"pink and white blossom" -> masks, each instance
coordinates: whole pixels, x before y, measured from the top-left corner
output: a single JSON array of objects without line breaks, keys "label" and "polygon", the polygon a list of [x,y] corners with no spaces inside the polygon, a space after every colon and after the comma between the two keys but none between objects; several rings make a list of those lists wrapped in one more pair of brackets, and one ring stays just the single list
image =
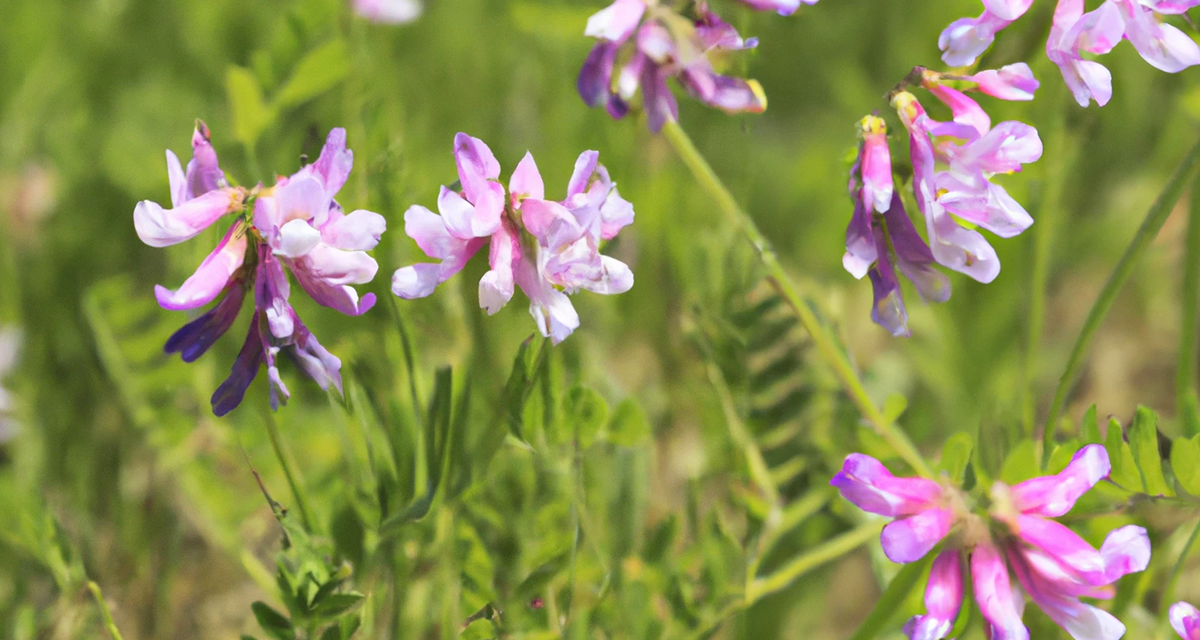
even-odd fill
[{"label": "pink and white blossom", "polygon": [[1177,602],[1170,607],[1168,617],[1171,625],[1175,632],[1184,640],[1200,640],[1200,612],[1192,605],[1186,602]]},{"label": "pink and white blossom", "polygon": [[423,6],[420,0],[351,0],[352,9],[361,17],[380,24],[403,24],[412,22],[419,18],[423,10]]}]

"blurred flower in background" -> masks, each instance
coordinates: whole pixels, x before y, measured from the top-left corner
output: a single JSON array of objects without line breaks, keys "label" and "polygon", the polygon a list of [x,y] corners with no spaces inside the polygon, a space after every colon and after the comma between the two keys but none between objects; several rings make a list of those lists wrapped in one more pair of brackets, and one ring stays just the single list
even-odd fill
[{"label": "blurred flower in background", "polygon": [[419,18],[423,10],[423,6],[419,0],[351,0],[352,7],[358,15],[371,21],[384,24],[402,24],[411,22]]},{"label": "blurred flower in background", "polygon": [[40,225],[45,218],[52,214],[58,202],[59,174],[53,166],[43,162],[34,161],[26,164],[17,172],[0,175],[0,200],[3,204],[0,208],[8,214],[7,231],[17,245],[38,246]]},{"label": "blurred flower in background", "polygon": [[420,205],[412,205],[405,214],[405,231],[429,257],[440,259],[441,263],[420,263],[398,269],[393,276],[392,291],[404,300],[430,296],[437,286],[457,273],[486,244],[490,244],[488,261],[491,268],[479,282],[479,305],[492,315],[504,307],[519,287],[530,300],[530,311],[542,335],[560,343],[579,326],[579,318],[567,295],[583,289],[602,294],[622,294],[633,286],[633,274],[627,265],[598,251],[602,242],[612,239],[635,218],[632,205],[621,197],[604,166],[599,164],[597,151],[584,151],[577,160],[564,202],[546,200],[543,180],[531,154],[527,153],[510,177],[506,204],[504,187],[497,181],[501,168],[489,147],[483,141],[460,132],[455,138],[454,151],[462,192],[442,187],[438,200],[439,215]]},{"label": "blurred flower in background", "polygon": [[233,325],[246,294],[253,290],[255,307],[246,341],[229,375],[212,396],[212,410],[220,417],[238,406],[261,365],[267,365],[273,409],[291,397],[275,363],[281,350],[324,390],[331,384],[341,392],[340,360],[328,352],[308,330],[289,303],[290,285],[283,267],[287,266],[303,289],[318,303],[350,315],[362,315],[375,304],[373,293],[360,297],[350,285],[371,282],[379,266],[366,252],[376,246],[387,224],[381,215],[360,209],[347,216],[334,198],[347,179],[354,161],[342,128],[332,130],[318,160],[265,190],[261,184],[250,190],[229,186],[218,164],[207,127],[199,121],[192,139],[194,156],[184,172],[175,154],[166,151],[173,208],[168,210],[150,201],[139,202],[134,213],[135,228],[144,243],[161,248],[190,239],[227,214],[239,215],[216,248],[177,291],[156,285],[155,293],[161,307],[172,310],[193,310],[221,297],[217,305],[173,334],[164,348],[190,362],[200,357]]},{"label": "blurred flower in background", "polygon": [[1183,640],[1200,640],[1200,612],[1192,605],[1186,602],[1177,602],[1170,607],[1169,618],[1172,627]]},{"label": "blurred flower in background", "polygon": [[616,0],[613,4],[590,17],[584,34],[599,40],[587,57],[578,77],[577,86],[580,96],[589,107],[604,106],[614,118],[622,118],[630,111],[632,99],[641,91],[641,105],[652,131],[659,131],[666,122],[678,120],[678,105],[666,81],[673,77],[696,99],[729,113],[762,113],[768,103],[759,82],[716,73],[714,64],[723,53],[757,47],[757,39],[742,39],[737,31],[701,2],[694,5],[694,14],[685,16],[666,7],[641,0]]},{"label": "blurred flower in background", "polygon": [[18,424],[13,416],[14,410],[14,400],[12,394],[2,385],[15,368],[20,354],[22,335],[18,329],[10,327],[0,327],[0,444],[8,441],[14,436],[18,429]]}]

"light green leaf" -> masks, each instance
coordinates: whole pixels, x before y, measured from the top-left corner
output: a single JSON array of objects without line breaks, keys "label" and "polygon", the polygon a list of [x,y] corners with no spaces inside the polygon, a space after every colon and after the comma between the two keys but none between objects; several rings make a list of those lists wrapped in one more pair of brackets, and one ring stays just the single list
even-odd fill
[{"label": "light green leaf", "polygon": [[902,415],[907,408],[908,404],[907,398],[901,394],[897,393],[892,393],[885,399],[882,411],[885,420],[889,422],[894,422]]},{"label": "light green leaf", "polygon": [[1011,450],[1001,466],[1000,478],[1004,483],[1012,485],[1034,477],[1040,474],[1040,467],[1036,453],[1036,443],[1030,439],[1025,439],[1020,442]]},{"label": "light green leaf", "polygon": [[573,428],[580,447],[586,449],[592,445],[598,432],[608,419],[608,406],[602,397],[595,391],[584,386],[575,386],[568,392],[566,400],[566,417],[569,428]]},{"label": "light green leaf", "polygon": [[961,486],[967,467],[970,462],[972,449],[974,445],[973,438],[967,433],[960,432],[951,436],[944,445],[941,459],[938,468],[947,473],[952,483]]},{"label": "light green leaf", "polygon": [[495,626],[490,620],[481,618],[473,621],[463,629],[459,637],[463,640],[490,640],[497,637]]},{"label": "light green leaf", "polygon": [[1055,447],[1046,466],[1046,474],[1056,474],[1064,470],[1081,446],[1077,440],[1071,439]]},{"label": "light green leaf", "polygon": [[257,140],[262,131],[274,119],[274,110],[265,101],[258,80],[250,70],[235,66],[229,66],[226,76],[226,87],[233,120],[235,136],[247,146],[252,146]]},{"label": "light green leaf", "polygon": [[1114,483],[1130,491],[1141,492],[1145,489],[1129,445],[1123,438],[1121,424],[1115,419],[1110,419],[1105,445],[1108,452],[1112,469],[1108,478]]},{"label": "light green leaf", "polygon": [[1164,477],[1158,444],[1157,427],[1157,414],[1147,407],[1138,406],[1129,436],[1129,445],[1138,468],[1147,494],[1162,496],[1172,496],[1172,492]]},{"label": "light green leaf", "polygon": [[308,53],[296,66],[288,80],[276,97],[276,104],[282,107],[294,106],[316,97],[329,90],[343,80],[348,73],[349,65],[345,44],[340,38],[335,38]]},{"label": "light green leaf", "polygon": [[1180,437],[1173,441],[1171,456],[1171,463],[1174,474],[1179,484],[1190,493],[1195,496],[1200,496],[1200,434],[1191,438]]},{"label": "light green leaf", "polygon": [[1083,416],[1080,427],[1080,437],[1083,444],[1103,443],[1103,439],[1099,431],[1096,406],[1092,405]]},{"label": "light green leaf", "polygon": [[610,442],[621,446],[634,447],[649,439],[651,435],[651,428],[647,417],[640,404],[633,398],[627,398],[620,402],[612,413],[605,435],[605,439]]}]

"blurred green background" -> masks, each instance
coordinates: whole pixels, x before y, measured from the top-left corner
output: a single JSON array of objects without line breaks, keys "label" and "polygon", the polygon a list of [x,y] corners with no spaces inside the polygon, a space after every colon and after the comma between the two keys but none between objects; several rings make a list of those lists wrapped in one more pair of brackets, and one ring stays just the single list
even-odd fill
[{"label": "blurred green background", "polygon": [[[786,581],[743,609],[746,574],[768,576],[862,520],[826,486],[845,453],[862,449],[886,456],[759,274],[753,255],[666,145],[635,119],[616,121],[581,104],[573,82],[591,43],[581,32],[600,2],[428,0],[422,18],[402,27],[356,19],[342,0],[4,0],[0,10],[0,325],[20,328],[23,356],[8,380],[20,428],[0,449],[0,638],[95,638],[107,633],[85,581],[97,581],[125,639],[275,637],[256,622],[252,601],[286,611],[274,574],[277,558],[348,579],[338,589],[365,595],[338,624],[358,615],[364,638],[795,638],[848,638],[895,570],[872,543]],[[995,121],[1018,118],[1038,127],[1047,146],[1042,161],[1002,182],[1038,220],[1029,233],[995,243],[1004,266],[998,279],[985,287],[954,273],[952,300],[932,308],[907,294],[913,338],[896,340],[870,322],[871,290],[840,267],[850,205],[845,188],[858,118],[887,107],[882,96],[916,64],[939,68],[937,34],[953,19],[979,11],[970,0],[826,0],[787,19],[716,0],[713,7],[762,46],[730,60],[731,71],[761,80],[771,103],[762,116],[730,117],[681,97],[681,123],[769,238],[822,317],[842,339],[879,405],[892,393],[908,397],[901,425],[934,458],[952,433],[978,434],[980,455],[997,468],[1033,416],[1041,417],[1091,302],[1173,167],[1194,141],[1200,109],[1200,75],[1155,72],[1125,44],[1103,60],[1114,72],[1115,98],[1103,109],[1074,106],[1042,49],[1052,4],[1044,0],[1000,37],[984,66],[1027,60],[1044,85],[1034,103],[984,103]],[[353,319],[293,296],[305,322],[345,364],[348,408],[284,366],[293,401],[273,417],[298,471],[299,506],[268,439],[262,375],[228,419],[213,419],[207,401],[239,349],[247,317],[193,366],[162,355],[162,343],[188,316],[156,307],[152,285],[178,286],[220,237],[222,226],[166,251],[141,245],[130,215],[138,199],[169,200],[163,150],[173,148],[185,161],[195,118],[207,121],[224,170],[244,184],[295,171],[303,153],[314,159],[330,127],[345,126],[356,163],[341,204],[381,212],[390,226],[378,250],[377,308]],[[548,356],[525,401],[514,403],[509,380],[517,350],[535,329],[521,297],[490,319],[476,307],[481,257],[425,301],[395,301],[388,290],[393,269],[424,258],[403,232],[403,212],[411,203],[434,205],[438,186],[455,181],[451,139],[460,130],[488,141],[508,175],[526,150],[534,153],[550,194],[562,194],[578,152],[596,148],[638,216],[608,251],[633,266],[637,284],[624,296],[575,295],[583,326]],[[1176,436],[1174,390],[1186,205],[1182,202],[1116,302],[1065,414],[1077,420],[1089,404],[1126,422],[1139,402],[1162,412],[1161,430]],[[1130,516],[1155,521],[1156,562],[1118,601],[1132,638],[1147,637],[1154,620],[1141,599],[1174,560],[1186,511],[1167,506]],[[1031,354],[1027,345],[1033,249],[1038,234],[1049,234],[1045,339]],[[251,470],[292,520],[302,508],[314,537],[283,550],[281,529]],[[762,451],[773,487],[765,491],[746,463],[749,451]],[[1188,571],[1176,595],[1200,601],[1200,580]],[[919,608],[919,590],[897,610],[890,632]],[[441,486],[426,514],[420,500],[440,475]],[[1093,543],[1113,526],[1111,517],[1086,532]],[[1035,639],[1057,634],[1031,614]],[[519,370],[543,347],[535,337]]]}]

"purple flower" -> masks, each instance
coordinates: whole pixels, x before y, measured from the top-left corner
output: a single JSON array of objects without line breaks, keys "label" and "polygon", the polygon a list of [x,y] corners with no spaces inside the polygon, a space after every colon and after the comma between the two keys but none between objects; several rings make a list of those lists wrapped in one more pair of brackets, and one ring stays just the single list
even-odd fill
[{"label": "purple flower", "polygon": [[999,31],[1011,24],[1012,20],[1005,20],[985,9],[978,18],[962,18],[950,24],[939,36],[938,47],[943,52],[942,60],[951,67],[970,66],[985,51],[990,47]]},{"label": "purple flower", "polygon": [[414,21],[421,16],[423,8],[420,0],[351,0],[352,9],[360,16],[373,22],[384,24],[402,24]]},{"label": "purple flower", "polygon": [[393,293],[407,300],[431,295],[436,286],[461,270],[468,260],[487,243],[489,268],[479,282],[480,305],[490,316],[506,306],[519,286],[530,301],[530,311],[542,334],[559,343],[579,327],[579,318],[567,295],[583,289],[602,294],[621,294],[633,286],[633,274],[625,264],[599,252],[601,243],[611,239],[635,218],[632,205],[622,198],[595,151],[586,151],[578,157],[564,201],[547,201],[542,177],[531,154],[527,153],[510,177],[507,192],[496,180],[501,168],[484,142],[461,133],[456,137],[455,152],[463,194],[453,192],[443,186],[438,204],[440,215],[416,204],[407,211],[405,231],[429,257],[440,259],[441,263],[420,263],[398,269],[393,276]]},{"label": "purple flower", "polygon": [[[317,303],[355,316],[366,312],[376,302],[373,293],[360,297],[350,285],[370,282],[379,267],[366,252],[375,247],[387,225],[377,213],[361,210],[346,215],[334,198],[349,176],[354,157],[345,145],[345,130],[332,129],[318,160],[269,188],[228,188],[209,141],[208,130],[200,123],[193,138],[194,157],[184,174],[174,154],[167,152],[173,209],[165,210],[151,201],[140,202],[134,212],[135,226],[143,242],[157,247],[190,239],[228,212],[240,214],[218,245],[179,289],[172,291],[158,285],[155,291],[160,305],[171,310],[196,309],[220,298],[214,307],[177,331],[166,343],[165,352],[178,353],[188,363],[202,356],[234,323],[247,293],[252,291],[255,308],[247,338],[227,378],[212,397],[213,413],[222,416],[238,406],[262,363],[267,366],[273,409],[286,402],[290,395],[279,374],[275,359],[282,350],[325,390],[331,384],[341,391],[340,361],[325,350],[302,323],[289,303],[290,287],[285,268],[291,271],[300,285]],[[219,199],[222,205],[203,209],[193,203]]]},{"label": "purple flower", "polygon": [[1184,602],[1177,602],[1170,607],[1169,614],[1169,619],[1172,627],[1183,640],[1200,640],[1200,612],[1191,604]]},{"label": "purple flower", "polygon": [[802,4],[809,5],[815,5],[818,0],[740,0],[745,4],[756,10],[763,11],[773,11],[782,16],[792,15]]},{"label": "purple flower", "polygon": [[897,269],[915,284],[922,299],[928,302],[943,302],[950,296],[950,284],[945,275],[932,268],[935,259],[928,246],[917,232],[903,206],[899,191],[894,189],[884,121],[875,116],[867,116],[860,123],[863,137],[858,160],[852,170],[850,188],[855,210],[847,230],[846,249],[842,264],[850,274],[859,279],[866,275],[870,277],[874,291],[873,320],[895,336],[908,335],[907,314],[902,297]]},{"label": "purple flower", "polygon": [[[658,6],[648,7],[644,0],[617,0],[588,19],[585,35],[599,39],[585,61],[577,81],[579,95],[589,107],[604,106],[614,118],[622,118],[629,110],[631,101],[641,89],[642,105],[651,131],[658,131],[668,121],[678,120],[678,105],[665,80],[673,77],[696,99],[729,113],[762,112],[766,107],[765,96],[758,82],[719,74],[715,70],[709,54],[753,48],[758,40],[741,38],[735,29],[701,3],[696,6],[694,18],[689,19]],[[624,61],[617,70],[618,58]]]},{"label": "purple flower", "polygon": [[[1114,581],[1130,573],[1146,570],[1150,559],[1150,544],[1145,529],[1131,524],[1111,531],[1098,551],[1062,524],[1050,519],[1066,514],[1079,498],[1110,472],[1108,457],[1103,445],[1088,445],[1079,450],[1065,469],[1055,476],[1035,478],[1010,487],[998,482],[991,489],[991,508],[985,513],[972,513],[967,496],[957,489],[922,478],[896,478],[877,461],[861,454],[848,455],[842,471],[831,481],[847,499],[866,511],[898,518],[884,529],[882,541],[885,554],[895,562],[915,562],[944,541],[942,550],[933,563],[925,597],[926,613],[910,620],[904,630],[912,640],[937,640],[947,637],[962,605],[963,560],[968,556],[974,593],[991,640],[1030,640],[1022,619],[1025,593],[1053,620],[1075,638],[1091,640],[1118,640],[1126,628],[1108,612],[1083,602],[1079,598],[1112,598]],[[1195,617],[1190,628],[1183,621],[1189,612],[1181,610],[1176,628],[1182,634],[1198,626]]]}]

